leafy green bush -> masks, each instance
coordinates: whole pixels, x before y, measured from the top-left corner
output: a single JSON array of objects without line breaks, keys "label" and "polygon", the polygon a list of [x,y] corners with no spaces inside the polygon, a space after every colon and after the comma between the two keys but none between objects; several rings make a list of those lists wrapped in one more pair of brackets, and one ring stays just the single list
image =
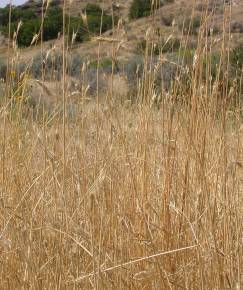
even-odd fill
[{"label": "leafy green bush", "polygon": [[[90,32],[99,34],[97,33],[99,33],[101,29],[101,32],[104,32],[112,28],[112,16],[108,15],[104,12],[102,12],[102,10],[99,5],[95,4],[87,4],[85,9],[87,17],[88,23],[88,28]],[[101,24],[102,22],[102,26],[101,28]]]},{"label": "leafy green bush", "polygon": [[132,19],[137,19],[143,17],[149,16],[152,10],[159,9],[157,8],[161,7],[166,4],[175,2],[173,1],[175,0],[161,0],[157,1],[149,0],[133,0],[129,10],[129,17],[132,21]]},{"label": "leafy green bush", "polygon": [[[37,19],[31,19],[25,23],[24,24],[21,28],[18,34],[17,39],[19,45],[22,46],[29,46],[35,34],[37,34],[39,31],[41,23],[39,19],[35,18]],[[13,23],[12,28],[12,34],[15,30],[16,32],[17,24],[17,23]]]},{"label": "leafy green bush", "polygon": [[[33,10],[28,10],[30,9],[24,10],[22,9],[17,7],[13,7],[11,11],[11,36],[13,36],[14,31],[16,31],[18,24],[20,20],[24,23],[23,24],[19,32],[18,44],[23,45],[29,45],[34,35],[39,31],[40,25],[40,21],[36,16]],[[3,34],[8,34],[9,12],[9,6],[6,7],[1,9],[0,10],[0,30],[1,30]]]},{"label": "leafy green bush", "polygon": [[[75,41],[82,42],[88,39],[88,32],[96,34],[100,32],[101,18],[102,22],[101,32],[104,32],[112,27],[112,17],[103,12],[99,5],[91,4],[87,4],[86,9],[88,24],[88,30],[81,17],[66,16],[66,32],[70,40],[74,32],[76,35]],[[17,38],[18,45],[23,46],[29,46],[35,34],[39,32],[41,25],[41,21],[40,16],[36,15],[31,9],[24,10],[17,7],[12,8],[11,27],[11,35],[12,37],[17,28],[20,19],[23,23],[20,29]],[[55,6],[51,6],[47,11],[43,26],[43,40],[45,41],[57,38],[59,33],[63,33],[63,13],[62,8]],[[0,9],[0,31],[7,35],[8,33],[8,21],[9,7]]]},{"label": "leafy green bush", "polygon": [[[106,57],[101,59],[100,58],[99,65],[99,69],[106,73],[111,73],[112,71],[112,59],[110,58]],[[89,68],[92,68],[97,69],[98,67],[98,62],[99,61],[95,60],[90,63]],[[116,62],[115,64],[115,68],[113,68],[117,71],[118,70],[118,66]]]},{"label": "leafy green bush", "polygon": [[[29,46],[35,34],[39,32],[41,25],[41,21],[40,17],[31,10],[30,9],[24,10],[17,7],[14,7],[12,11],[11,23],[11,36],[13,36],[14,31],[16,31],[19,21],[24,22],[19,31],[17,38],[18,45],[23,46]],[[47,12],[43,27],[43,39],[44,41],[56,38],[59,32],[62,31],[62,9],[58,7],[50,7]],[[8,8],[3,8],[4,11],[0,11],[0,15],[2,13],[4,17],[1,20],[1,26],[0,28],[3,33],[8,34],[8,20],[6,14],[10,13]]]},{"label": "leafy green bush", "polygon": [[65,29],[67,29],[67,33],[70,41],[72,38],[73,33],[77,34],[76,35],[75,41],[78,42],[82,42],[88,40],[89,37],[87,29],[86,29],[84,24],[81,18],[75,17],[70,17],[67,21],[68,25],[67,23],[68,28]]},{"label": "leafy green bush", "polygon": [[[24,10],[20,8],[16,7],[13,7],[11,11],[11,23],[19,21],[20,19],[23,21],[27,21],[36,17],[36,16],[33,11],[33,10],[28,9]],[[8,26],[9,20],[9,6],[4,7],[6,8],[0,8],[0,26]]]},{"label": "leafy green bush", "polygon": [[151,8],[152,2],[151,0],[133,0],[133,1],[130,7],[129,14],[129,18],[131,19],[135,19],[143,17],[150,15]]},{"label": "leafy green bush", "polygon": [[63,20],[62,9],[59,7],[52,7],[48,9],[46,17],[44,21],[43,30],[43,37],[45,41],[48,40],[56,38],[58,35],[58,33],[62,31],[62,24]]}]

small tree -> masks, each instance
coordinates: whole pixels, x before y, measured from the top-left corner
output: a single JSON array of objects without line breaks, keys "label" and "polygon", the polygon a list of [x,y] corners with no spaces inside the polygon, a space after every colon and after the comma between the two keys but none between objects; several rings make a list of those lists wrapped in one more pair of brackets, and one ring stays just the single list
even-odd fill
[{"label": "small tree", "polygon": [[150,14],[152,2],[151,0],[133,0],[133,1],[130,7],[129,14],[129,18],[131,19],[135,19],[147,16]]},{"label": "small tree", "polygon": [[129,18],[131,19],[135,19],[148,16],[150,15],[151,11],[159,8],[166,4],[175,2],[173,1],[175,0],[156,0],[158,1],[150,0],[133,0],[133,1],[130,7],[129,14]]},{"label": "small tree", "polygon": [[[99,34],[98,33],[100,32],[100,28],[101,28],[101,32],[104,32],[112,28],[112,16],[107,14],[103,11],[102,10],[100,6],[96,4],[87,4],[85,10],[87,15],[88,23],[88,27],[90,32]],[[102,27],[100,27],[101,25],[102,22]]]}]

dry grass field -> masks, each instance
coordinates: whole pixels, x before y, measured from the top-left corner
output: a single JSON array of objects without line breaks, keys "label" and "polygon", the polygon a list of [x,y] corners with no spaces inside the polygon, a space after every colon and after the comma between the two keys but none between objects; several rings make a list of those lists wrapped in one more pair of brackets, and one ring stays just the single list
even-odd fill
[{"label": "dry grass field", "polygon": [[[125,89],[123,83],[117,84],[117,76],[112,72],[105,90],[99,91],[99,64],[97,68],[97,89],[94,96],[89,95],[88,84],[84,83],[74,91],[70,89],[67,59],[72,50],[67,45],[64,37],[60,38],[63,72],[60,80],[45,81],[46,67],[42,66],[42,79],[33,79],[29,71],[31,62],[27,63],[25,71],[19,76],[14,69],[23,51],[9,41],[8,67],[6,78],[0,84],[0,271],[0,289],[45,289],[154,290],[165,289],[210,290],[243,289],[243,145],[242,104],[242,69],[232,83],[229,79],[229,50],[231,46],[231,34],[227,26],[231,11],[226,6],[222,26],[222,37],[216,42],[221,59],[213,77],[210,54],[215,44],[215,38],[204,38],[210,13],[204,12],[193,58],[193,64],[190,68],[180,62],[169,89],[155,87],[155,75],[167,60],[165,54],[160,54],[153,65],[154,59],[149,49],[144,49],[144,72],[135,78],[133,92]],[[121,42],[96,39],[98,64],[102,47],[110,47],[113,70]],[[83,65],[80,80],[85,77],[87,65]],[[38,48],[43,50],[43,64],[46,57],[42,44]],[[38,96],[30,101],[30,92]],[[146,38],[150,37],[148,28]]]}]

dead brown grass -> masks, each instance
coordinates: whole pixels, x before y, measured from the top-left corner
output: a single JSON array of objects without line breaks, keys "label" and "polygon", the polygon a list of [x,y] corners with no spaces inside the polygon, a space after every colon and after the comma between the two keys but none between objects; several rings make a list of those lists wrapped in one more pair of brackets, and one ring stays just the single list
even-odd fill
[{"label": "dead brown grass", "polygon": [[[230,289],[241,289],[243,285],[242,274],[243,257],[242,253],[243,175],[243,144],[241,118],[241,105],[238,92],[229,93],[226,84],[227,78],[222,86],[220,75],[213,84],[203,78],[201,59],[206,52],[203,41],[198,43],[190,86],[185,95],[180,70],[171,92],[163,92],[159,109],[153,103],[157,93],[153,86],[153,70],[147,68],[138,84],[138,95],[135,102],[118,103],[113,94],[113,86],[109,85],[105,100],[100,98],[98,90],[96,100],[87,101],[81,91],[74,117],[69,117],[68,106],[71,101],[66,85],[66,76],[62,80],[63,96],[57,95],[56,105],[50,113],[42,103],[39,110],[43,113],[36,117],[26,107],[23,96],[15,100],[14,94],[3,100],[0,112],[1,165],[0,170],[1,213],[0,220],[0,289]],[[230,38],[226,30],[222,44],[222,55],[226,53]],[[9,75],[6,86],[11,93],[15,82]],[[117,56],[117,45],[112,43],[113,58]],[[222,61],[219,72],[228,66]],[[149,55],[145,55],[145,63],[150,61]],[[63,51],[67,53],[64,42]]]}]

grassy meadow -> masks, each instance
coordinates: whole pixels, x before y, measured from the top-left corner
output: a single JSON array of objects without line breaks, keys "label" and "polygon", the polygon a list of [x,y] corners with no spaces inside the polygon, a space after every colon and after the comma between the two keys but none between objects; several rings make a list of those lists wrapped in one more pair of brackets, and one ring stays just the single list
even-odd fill
[{"label": "grassy meadow", "polygon": [[[108,289],[153,290],[158,289],[217,290],[231,289],[238,290],[243,289],[243,145],[242,102],[243,98],[241,50],[232,48],[231,15],[231,6],[225,5],[220,35],[214,35],[210,25],[215,12],[204,8],[194,36],[195,42],[193,50],[189,45],[194,16],[194,5],[189,24],[185,21],[180,23],[180,36],[171,34],[166,39],[151,27],[146,30],[140,53],[141,60],[125,78],[122,74],[125,66],[118,65],[122,40],[116,37],[116,32],[124,25],[117,19],[111,36],[101,33],[91,38],[98,57],[91,61],[81,61],[73,51],[75,44],[75,31],[71,38],[66,36],[68,21],[65,15],[69,2],[64,0],[63,13],[63,32],[59,36],[57,47],[46,48],[41,25],[29,47],[24,49],[17,45],[18,34],[21,29],[21,24],[13,35],[10,30],[6,54],[6,65],[0,87],[0,289]],[[21,53],[31,55],[31,49],[39,51],[38,60],[32,56],[20,64]],[[40,23],[44,23],[47,4],[44,0]],[[109,55],[104,59],[101,55],[102,47],[109,47]],[[152,9],[151,23],[160,12]],[[178,38],[175,54],[171,40]],[[86,16],[82,15],[82,23],[87,24]],[[155,45],[163,37],[162,46]],[[163,75],[170,69],[174,72],[168,71],[166,82]]]}]

